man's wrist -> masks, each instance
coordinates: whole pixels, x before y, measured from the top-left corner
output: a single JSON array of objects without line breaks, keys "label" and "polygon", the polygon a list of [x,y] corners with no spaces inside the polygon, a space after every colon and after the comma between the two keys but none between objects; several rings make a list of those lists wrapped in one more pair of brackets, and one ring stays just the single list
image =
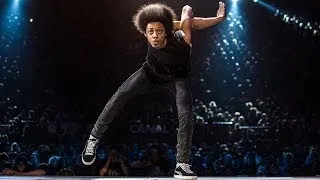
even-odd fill
[{"label": "man's wrist", "polygon": [[14,175],[23,175],[23,173],[18,171],[14,171]]},{"label": "man's wrist", "polygon": [[220,22],[224,20],[225,16],[217,16],[217,20]]}]

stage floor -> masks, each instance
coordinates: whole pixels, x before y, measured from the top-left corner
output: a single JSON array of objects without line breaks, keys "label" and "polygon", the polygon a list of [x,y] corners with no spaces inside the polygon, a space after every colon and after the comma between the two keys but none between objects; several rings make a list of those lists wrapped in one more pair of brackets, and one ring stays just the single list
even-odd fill
[{"label": "stage floor", "polygon": [[[167,177],[163,178],[151,177],[116,177],[118,178],[113,177],[107,178],[109,177],[93,177],[87,176],[89,177],[81,176],[83,177],[77,176],[50,176],[42,177],[34,176],[30,177],[22,176],[0,176],[0,180],[13,180],[17,179],[22,180],[65,180],[69,179],[74,180],[104,180],[102,179],[109,180],[117,180],[121,179],[130,180],[175,180],[172,176],[172,178]],[[320,177],[198,177],[198,180],[249,180],[298,180],[300,179],[303,180],[320,180]]]}]

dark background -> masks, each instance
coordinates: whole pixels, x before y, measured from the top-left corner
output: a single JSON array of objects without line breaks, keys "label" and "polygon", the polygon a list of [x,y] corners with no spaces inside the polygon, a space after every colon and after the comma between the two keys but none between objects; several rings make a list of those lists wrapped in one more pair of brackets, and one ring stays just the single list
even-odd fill
[{"label": "dark background", "polygon": [[[139,6],[148,1],[90,1],[90,3],[86,1],[28,1],[25,5],[35,19],[30,33],[36,33],[38,37],[33,52],[33,60],[28,61],[30,69],[33,85],[29,87],[30,97],[37,96],[36,90],[52,87],[61,98],[68,98],[71,102],[84,103],[92,103],[98,107],[106,101],[114,92],[119,85],[132,73],[139,68],[144,61],[146,50],[146,43],[143,36],[136,31],[131,22],[131,18]],[[249,25],[247,35],[253,50],[260,52],[266,61],[260,72],[269,72],[271,76],[272,91],[279,91],[279,98],[285,100],[287,105],[294,106],[299,103],[302,107],[306,104],[317,105],[318,93],[317,83],[318,79],[317,69],[319,65],[318,58],[319,37],[304,35],[298,30],[285,23],[264,8],[250,1],[239,2],[246,17]],[[316,1],[269,1],[276,6],[286,10],[292,14],[297,14],[311,21],[319,21],[319,12],[316,8]],[[193,8],[196,16],[215,16],[217,8],[217,2],[205,1],[198,2],[184,1],[166,2],[175,9],[178,16],[183,5],[190,4]],[[215,26],[213,28],[194,33],[194,49],[193,53],[194,69],[195,73],[199,64],[197,57],[210,54],[210,50],[206,45],[208,41],[208,34],[215,31]],[[139,48],[129,48],[134,45]],[[231,3],[226,2],[227,6]]]}]

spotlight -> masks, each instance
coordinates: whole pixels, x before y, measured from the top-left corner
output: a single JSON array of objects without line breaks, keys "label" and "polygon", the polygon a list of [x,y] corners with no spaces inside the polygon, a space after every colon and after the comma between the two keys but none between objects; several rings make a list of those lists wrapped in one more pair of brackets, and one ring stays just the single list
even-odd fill
[{"label": "spotlight", "polygon": [[255,3],[259,1],[257,0],[253,0],[254,3],[255,1]]}]

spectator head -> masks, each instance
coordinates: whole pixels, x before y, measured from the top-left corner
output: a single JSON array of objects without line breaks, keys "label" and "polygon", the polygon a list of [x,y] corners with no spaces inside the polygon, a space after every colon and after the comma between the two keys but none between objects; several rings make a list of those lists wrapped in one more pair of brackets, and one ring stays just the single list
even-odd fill
[{"label": "spectator head", "polygon": [[3,162],[7,162],[9,159],[9,157],[7,153],[6,152],[2,152],[1,154],[0,152],[0,161],[1,165]]},{"label": "spectator head", "polygon": [[54,169],[61,169],[65,167],[66,166],[65,164],[65,160],[59,156],[53,156],[49,158],[48,163],[49,166]]},{"label": "spectator head", "polygon": [[35,167],[39,166],[40,162],[39,157],[39,153],[37,151],[33,151],[35,152],[32,152],[31,157],[31,164],[34,168]]},{"label": "spectator head", "polygon": [[39,155],[39,159],[40,163],[47,163],[51,153],[51,150],[49,146],[45,145],[40,145],[39,148],[39,152],[38,150]]},{"label": "spectator head", "polygon": [[267,121],[267,114],[266,113],[262,113],[261,118],[263,119],[261,120]]},{"label": "spectator head", "polygon": [[239,119],[239,121],[240,125],[244,125],[245,124],[245,120],[244,116],[240,116]]},{"label": "spectator head", "polygon": [[14,162],[15,163],[14,165],[14,169],[15,169],[20,172],[26,172],[26,171],[28,168],[28,163],[26,158],[24,157],[17,157]]},{"label": "spectator head", "polygon": [[253,103],[252,102],[248,102],[245,104],[247,108],[249,108],[253,107]]},{"label": "spectator head", "polygon": [[116,159],[120,157],[120,152],[119,154],[118,148],[117,148],[114,146],[110,148],[109,156],[113,158],[111,159]]},{"label": "spectator head", "polygon": [[224,165],[227,167],[232,167],[233,163],[232,155],[228,154],[226,154],[223,158]]},{"label": "spectator head", "polygon": [[241,125],[240,124],[238,121],[236,124],[235,122],[234,129],[235,130],[240,130]]},{"label": "spectator head", "polygon": [[225,154],[229,153],[229,149],[226,144],[222,144],[221,146],[220,144],[220,152],[221,154]]},{"label": "spectator head", "polygon": [[17,142],[13,142],[11,145],[11,152],[15,153],[19,153],[20,151],[20,147]]},{"label": "spectator head", "polygon": [[218,113],[217,116],[219,120],[223,120],[224,118],[224,114],[222,113]]},{"label": "spectator head", "polygon": [[216,102],[214,101],[210,101],[209,104],[209,108],[214,109],[217,107]]},{"label": "spectator head", "polygon": [[3,169],[8,168],[8,169],[12,169],[13,168],[13,164],[10,162],[8,161],[4,163],[1,165],[2,170]]},{"label": "spectator head", "polygon": [[238,146],[237,148],[236,146],[235,153],[239,156],[243,156],[244,154],[244,148],[242,146]]},{"label": "spectator head", "polygon": [[208,119],[214,118],[214,114],[212,110],[211,110],[209,111],[208,111],[207,115]]},{"label": "spectator head", "polygon": [[257,165],[256,164],[256,157],[254,153],[252,152],[248,152],[245,157],[245,164],[250,167],[253,166]]},{"label": "spectator head", "polygon": [[160,145],[154,144],[153,144],[148,148],[147,153],[147,155],[149,160],[152,160],[152,162],[158,161],[160,159],[161,155],[161,150],[159,146]]},{"label": "spectator head", "polygon": [[1,143],[8,143],[9,142],[9,138],[7,134],[2,135],[0,136],[1,140]]},{"label": "spectator head", "polygon": [[294,157],[293,153],[289,152],[284,154],[284,159],[288,165],[290,165],[294,163]]}]

